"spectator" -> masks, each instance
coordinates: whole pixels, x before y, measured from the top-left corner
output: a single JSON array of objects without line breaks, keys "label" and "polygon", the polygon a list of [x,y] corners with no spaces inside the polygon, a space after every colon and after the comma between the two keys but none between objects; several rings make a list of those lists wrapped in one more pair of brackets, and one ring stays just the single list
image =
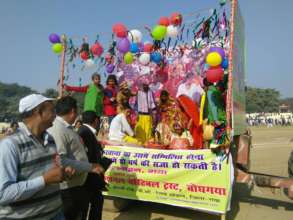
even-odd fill
[{"label": "spectator", "polygon": [[[81,137],[85,145],[88,158],[90,163],[99,163],[103,165],[105,171],[111,163],[111,160],[104,157],[102,157],[103,151],[101,146],[96,137],[97,132],[96,128],[99,123],[99,117],[92,111],[87,111],[82,114],[83,125],[79,128],[78,133]],[[103,196],[100,190],[105,189],[106,184],[104,180],[103,175],[99,175],[90,173],[87,178],[85,186],[88,193],[90,197],[89,201],[90,205],[88,206],[89,212],[88,210],[89,215],[88,220],[101,220],[102,218],[103,200],[104,202]],[[106,164],[103,162],[107,162]]]},{"label": "spectator", "polygon": [[48,131],[54,138],[56,142],[61,161],[60,161],[63,166],[69,165],[75,169],[77,174],[70,180],[61,183],[61,196],[64,206],[64,215],[67,220],[83,219],[86,217],[86,213],[88,200],[88,195],[85,189],[84,185],[88,172],[93,172],[99,174],[103,172],[103,168],[99,165],[95,163],[89,163],[88,160],[85,149],[77,133],[73,129],[72,125],[77,117],[77,103],[75,99],[69,96],[63,97],[56,102],[56,110],[57,116],[52,127]]},{"label": "spectator", "polygon": [[73,174],[73,170],[69,167],[63,168],[54,163],[54,158],[57,152],[55,143],[52,137],[46,131],[52,124],[55,117],[54,106],[51,99],[38,94],[32,94],[21,99],[19,103],[19,111],[23,120],[19,125],[18,131],[0,142],[0,219],[41,219],[60,220],[64,219],[62,212],[62,205],[58,183],[64,180],[66,174],[69,178]]}]

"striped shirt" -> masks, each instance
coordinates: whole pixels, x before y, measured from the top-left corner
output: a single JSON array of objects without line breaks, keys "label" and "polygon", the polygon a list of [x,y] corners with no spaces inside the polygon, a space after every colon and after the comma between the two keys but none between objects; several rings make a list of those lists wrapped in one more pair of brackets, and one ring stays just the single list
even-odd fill
[{"label": "striped shirt", "polygon": [[59,185],[55,184],[45,186],[45,183],[42,175],[53,167],[53,159],[57,152],[54,140],[49,134],[45,132],[43,138],[45,142],[41,143],[33,136],[24,123],[19,123],[20,127],[16,133],[6,138],[0,142],[0,219],[51,219],[61,212],[62,205],[61,201]]}]

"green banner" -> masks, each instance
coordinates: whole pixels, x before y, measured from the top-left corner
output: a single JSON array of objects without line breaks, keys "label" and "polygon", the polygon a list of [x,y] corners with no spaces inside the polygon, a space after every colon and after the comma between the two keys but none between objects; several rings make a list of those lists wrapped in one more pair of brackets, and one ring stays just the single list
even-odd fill
[{"label": "green banner", "polygon": [[109,191],[104,194],[108,195],[131,199],[155,202],[197,209],[217,213],[225,213],[228,207],[231,191],[231,163],[218,157],[209,150],[163,150],[139,148],[120,146],[107,146],[105,149],[105,156],[111,158],[113,163],[105,175],[105,179],[109,184]]}]

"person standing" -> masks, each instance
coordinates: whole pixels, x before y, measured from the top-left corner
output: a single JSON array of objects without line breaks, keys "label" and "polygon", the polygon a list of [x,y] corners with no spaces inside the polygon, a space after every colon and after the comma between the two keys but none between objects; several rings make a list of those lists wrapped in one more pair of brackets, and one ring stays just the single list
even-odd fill
[{"label": "person standing", "polygon": [[136,99],[136,104],[135,104],[138,114],[138,121],[135,128],[135,132],[136,136],[143,144],[152,138],[153,126],[153,119],[156,108],[155,100],[152,92],[149,88],[149,85],[145,83],[142,83],[142,88],[138,91]]},{"label": "person standing", "polygon": [[[83,125],[79,128],[78,133],[82,139],[86,148],[87,155],[90,163],[100,163],[103,167],[105,171],[111,163],[110,159],[103,158],[109,163],[104,165],[102,158],[103,150],[100,143],[98,142],[96,137],[97,133],[96,129],[100,119],[93,111],[87,111],[82,113],[82,119]],[[93,173],[89,173],[86,180],[85,186],[86,190],[90,197],[89,201],[88,212],[89,213],[88,220],[102,220],[102,212],[104,199],[101,190],[106,188],[106,186],[103,175],[98,175]]]},{"label": "person standing", "polygon": [[89,163],[84,146],[81,141],[79,135],[74,130],[72,124],[74,123],[77,116],[77,102],[73,97],[67,96],[59,99],[56,104],[56,110],[57,116],[52,127],[47,130],[54,137],[60,157],[60,163],[64,166],[72,166],[76,171],[76,175],[71,179],[60,184],[61,190],[61,196],[64,206],[64,215],[67,220],[85,219],[88,201],[88,195],[85,189],[84,184],[87,177],[87,173],[92,172],[100,174],[104,172],[103,168],[99,164],[93,163]]},{"label": "person standing", "polygon": [[73,91],[77,92],[86,93],[84,100],[84,111],[95,111],[98,116],[102,116],[103,112],[103,100],[104,96],[103,87],[101,84],[101,77],[98,73],[94,73],[92,76],[92,83],[88,85],[81,87],[79,87],[64,85],[64,89],[68,91]]},{"label": "person standing", "polygon": [[45,97],[39,94],[31,94],[21,99],[19,103],[19,110],[23,122],[20,122],[18,130],[12,135],[7,137],[0,142],[0,219],[32,219],[55,220],[63,220],[62,205],[60,194],[60,189],[58,184],[67,177],[69,177],[73,174],[74,170],[69,167],[64,168],[53,162],[57,152],[54,140],[45,130],[51,126],[55,116],[54,105],[51,99]]}]

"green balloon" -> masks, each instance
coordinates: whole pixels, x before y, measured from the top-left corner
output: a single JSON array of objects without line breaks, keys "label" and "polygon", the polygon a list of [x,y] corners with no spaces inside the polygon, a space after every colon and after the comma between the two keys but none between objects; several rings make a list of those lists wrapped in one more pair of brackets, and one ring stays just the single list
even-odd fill
[{"label": "green balloon", "polygon": [[161,40],[166,36],[167,30],[166,26],[160,25],[158,25],[154,27],[152,31],[152,37],[156,40]]},{"label": "green balloon", "polygon": [[226,0],[220,0],[220,5],[223,6],[226,4]]},{"label": "green balloon", "polygon": [[124,62],[127,64],[131,64],[133,61],[133,56],[131,52],[127,52],[124,56]]},{"label": "green balloon", "polygon": [[52,49],[54,53],[59,54],[61,53],[63,49],[63,45],[60,43],[55,43],[54,45],[53,43]]}]

